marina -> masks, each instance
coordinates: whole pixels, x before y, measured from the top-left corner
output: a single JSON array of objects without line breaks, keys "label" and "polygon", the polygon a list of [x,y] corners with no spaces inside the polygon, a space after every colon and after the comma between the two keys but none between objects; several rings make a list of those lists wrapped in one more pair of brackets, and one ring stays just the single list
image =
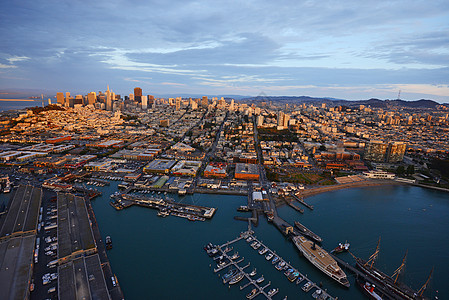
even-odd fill
[{"label": "marina", "polygon": [[[168,234],[179,240],[184,240],[185,230],[178,230],[185,227],[187,231],[198,230],[201,236],[192,241],[192,246],[186,248],[190,256],[195,257],[195,261],[201,261],[203,266],[199,271],[206,286],[199,293],[199,298],[206,298],[213,294],[216,299],[242,298],[250,294],[254,287],[250,284],[241,291],[238,287],[248,283],[246,278],[229,289],[223,287],[222,279],[216,277],[229,271],[225,268],[216,273],[211,272],[210,263],[215,264],[206,254],[198,252],[198,247],[202,248],[205,241],[217,239],[216,231],[225,226],[232,228],[221,233],[219,238],[230,241],[229,246],[234,248],[228,253],[229,257],[236,251],[246,258],[238,265],[245,266],[252,262],[244,271],[249,274],[256,268],[256,275],[251,277],[255,280],[264,274],[265,280],[260,286],[265,285],[271,280],[271,286],[264,291],[278,287],[280,292],[272,299],[282,299],[286,294],[289,299],[303,295],[309,299],[316,288],[312,288],[306,296],[301,289],[308,281],[299,277],[294,284],[285,279],[283,274],[274,269],[278,262],[272,264],[278,254],[268,262],[258,252],[265,245],[279,245],[279,251],[282,257],[291,260],[291,264],[299,267],[302,274],[308,274],[307,278],[314,280],[319,287],[322,282],[328,293],[341,299],[363,299],[362,291],[353,280],[355,276],[347,267],[355,269],[354,262],[348,253],[343,253],[334,258],[350,277],[352,287],[348,289],[340,288],[317,269],[300,256],[294,246],[281,236],[277,230],[263,218],[259,218],[259,226],[253,229],[258,237],[257,241],[264,241],[256,252],[250,246],[252,241],[245,247],[241,237],[231,233],[245,231],[248,223],[238,222],[229,222],[240,205],[246,204],[246,197],[232,198],[228,196],[216,196],[196,195],[195,197],[187,195],[183,202],[218,207],[219,214],[215,214],[213,219],[206,226],[174,218],[165,224],[159,233],[151,233],[161,244]],[[129,267],[118,265],[131,246],[139,256],[144,258],[166,276],[171,276],[165,270],[167,262],[171,268],[177,266],[191,278],[195,278],[198,269],[196,264],[187,262],[183,259],[176,259],[172,262],[160,261],[147,256],[145,251],[129,235],[128,230],[138,230],[139,234],[148,235],[148,231],[139,227],[138,220],[148,222],[149,226],[160,226],[162,220],[158,217],[149,218],[147,210],[137,207],[118,212],[110,208],[108,199],[111,192],[105,192],[106,187],[102,189],[104,195],[92,202],[104,222],[101,226],[105,228],[104,236],[113,233],[114,249],[108,254],[118,267],[117,273],[121,284],[126,286],[127,298],[138,297],[143,291],[135,282],[141,280],[137,276],[150,280],[161,286],[161,291],[156,293],[159,298],[170,291],[170,285],[146,272],[132,261],[127,261],[138,274],[127,277],[119,274],[129,274]],[[337,191],[336,202],[328,202],[325,194],[313,197],[315,212],[306,211],[301,217],[301,222],[320,234],[325,239],[327,250],[332,250],[340,242],[344,242],[347,238],[351,243],[351,250],[363,257],[368,257],[376,244],[366,247],[366,252],[361,251],[360,244],[366,245],[369,240],[377,241],[380,231],[383,241],[383,254],[380,258],[380,265],[391,264],[396,267],[401,257],[389,261],[391,245],[389,234],[389,219],[382,218],[383,223],[378,225],[371,219],[369,224],[376,224],[376,230],[362,231],[371,235],[371,239],[363,238],[361,230],[351,234],[347,233],[353,226],[348,227],[345,223],[339,223],[341,227],[332,229],[328,225],[340,221],[330,212],[338,207],[351,205],[349,210],[363,210],[368,203],[365,189]],[[429,209],[425,214],[419,205],[408,201],[405,205],[410,205],[410,209],[426,219],[437,207],[437,202],[433,199],[427,206],[433,204],[435,209]],[[299,214],[287,206],[279,208],[279,214],[292,225]],[[410,251],[407,271],[417,272],[416,265],[426,267],[429,263],[424,264],[413,258],[414,251]],[[441,286],[441,278],[445,278],[440,268],[436,268],[435,273],[439,272],[432,283],[434,287],[439,287],[441,300],[444,290]],[[196,280],[191,279],[181,284],[182,288],[190,293],[198,292],[194,288]],[[410,188],[393,187],[395,194],[401,195],[400,199],[413,199],[409,193],[403,193]],[[115,224],[107,221],[118,214],[127,218],[125,223]],[[426,280],[427,273],[410,285],[419,287]],[[410,187],[413,195],[421,193],[429,194],[434,192]],[[407,223],[407,228],[412,227],[422,240],[427,241],[425,237],[420,235],[420,230]],[[371,188],[368,193],[373,195],[375,199],[382,196],[384,192],[373,193]],[[389,203],[386,207],[394,212],[398,208]],[[379,208],[372,214],[378,216],[384,209]],[[395,271],[383,268],[388,275]],[[259,293],[254,299],[266,298]],[[443,196],[439,208],[446,202]],[[315,216],[317,212],[322,214],[318,220]],[[278,224],[287,224],[281,221],[277,220]],[[404,239],[400,239],[401,243],[407,243]],[[325,204],[326,210],[321,209]],[[236,243],[231,241],[237,238]],[[122,228],[127,228],[125,232]]]},{"label": "marina", "polygon": [[[231,245],[243,239],[255,250],[261,255],[267,257],[263,255],[268,252],[268,255],[275,256],[280,262],[275,266],[278,271],[285,270],[284,274],[291,283],[295,282],[297,285],[303,281],[307,281],[307,288],[302,291],[307,292],[314,288],[320,290],[319,295],[320,299],[335,299],[328,294],[320,287],[306,276],[301,273],[295,268],[288,263],[267,246],[257,239],[254,235],[252,229],[241,233],[239,237],[220,245],[215,246],[210,243],[204,248],[208,254],[214,253],[215,256],[219,255],[220,259],[216,269],[212,270],[216,273],[228,268],[234,268],[228,271],[237,270],[237,280],[240,281],[245,277],[249,281],[245,284],[239,287],[241,291],[249,286],[253,286],[255,288],[247,295],[247,299],[251,299],[262,293],[267,299],[270,299],[279,292],[279,288],[274,288],[267,291],[264,290],[272,285],[270,280],[266,285],[262,286],[260,284],[266,281],[263,275],[254,280],[253,277],[256,273],[255,267],[252,272],[246,274],[245,270],[250,266],[250,263],[243,267],[239,266],[239,263],[243,262],[244,258],[236,261],[223,250],[226,249]],[[219,266],[220,262],[224,261],[224,263]],[[257,251],[260,247],[261,250]]]}]

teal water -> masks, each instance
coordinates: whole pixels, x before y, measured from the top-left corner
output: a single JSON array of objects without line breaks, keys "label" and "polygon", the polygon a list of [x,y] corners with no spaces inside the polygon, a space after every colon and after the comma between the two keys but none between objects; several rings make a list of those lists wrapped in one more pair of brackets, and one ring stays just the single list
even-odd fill
[{"label": "teal water", "polygon": [[[246,281],[232,287],[225,286],[208,265],[215,265],[202,248],[208,242],[220,244],[232,239],[247,229],[247,223],[233,220],[234,215],[245,215],[235,211],[237,207],[246,203],[246,197],[215,195],[197,195],[183,197],[181,201],[219,208],[212,220],[204,222],[193,222],[172,216],[165,218],[158,217],[155,210],[138,207],[117,211],[109,205],[109,195],[116,191],[117,182],[111,182],[110,186],[102,187],[103,195],[92,201],[102,236],[111,235],[115,247],[107,253],[127,299],[244,299],[250,288],[240,291],[238,286]],[[409,249],[406,272],[403,281],[417,290],[426,280],[431,268],[435,267],[434,275],[428,289],[432,296],[438,295],[440,299],[449,299],[449,274],[449,198],[447,193],[406,186],[342,190],[318,195],[305,200],[315,207],[314,212],[306,209],[303,215],[286,206],[279,208],[279,214],[289,222],[298,220],[324,238],[323,247],[330,250],[342,241],[348,240],[351,244],[351,252],[366,259],[373,251],[381,235],[381,250],[377,264],[380,269],[391,275],[399,265],[405,252]],[[352,285],[348,290],[341,287],[312,266],[282,235],[274,226],[262,219],[254,234],[268,246],[317,283],[321,282],[331,295],[344,299],[364,299],[363,295],[355,285],[353,275],[346,271]],[[306,294],[300,290],[300,286],[291,283],[268,262],[244,241],[240,241],[232,246],[246,259],[240,266],[250,262],[263,276],[281,291],[273,299],[281,299],[288,294],[288,299],[311,299],[311,293]],[[354,264],[352,257],[346,252],[339,257]],[[0,202],[9,200],[9,194],[0,194]]]},{"label": "teal water", "polygon": [[[115,191],[117,183],[112,182],[110,186],[102,188],[104,194],[92,202],[102,234],[111,236],[115,247],[108,252],[113,269],[117,276],[127,299],[243,299],[251,288],[240,291],[237,285],[230,288],[222,284],[217,274],[212,271],[214,264],[202,249],[203,245],[209,242],[220,244],[232,239],[248,228],[245,222],[233,220],[233,216],[241,214],[235,211],[237,207],[246,203],[246,197],[215,195],[196,195],[183,197],[181,201],[219,208],[212,220],[204,222],[193,222],[172,216],[165,218],[156,217],[156,210],[137,207],[116,211],[109,205],[109,195]],[[347,240],[351,243],[351,252],[366,259],[373,251],[381,235],[381,252],[377,264],[380,269],[391,275],[399,265],[405,252],[409,250],[406,272],[403,281],[417,290],[426,280],[431,268],[436,267],[429,289],[434,297],[437,291],[440,299],[449,299],[448,275],[449,263],[449,194],[415,187],[399,186],[391,187],[342,190],[318,195],[306,200],[315,207],[314,211],[306,210],[303,215],[286,206],[279,209],[279,215],[290,222],[298,220],[324,238],[323,248],[332,250],[339,242]],[[255,231],[258,238],[316,283],[322,283],[331,295],[344,299],[364,299],[363,295],[355,285],[353,275],[346,271],[352,285],[349,290],[344,289],[316,269],[304,258],[299,255],[293,244],[286,240],[276,228],[262,219]],[[248,262],[258,270],[258,275],[263,274],[267,282],[271,281],[273,287],[278,287],[280,291],[273,299],[282,299],[286,294],[290,298],[310,298],[311,292],[307,295],[288,280],[243,240],[232,245],[246,260],[239,265],[244,265]],[[353,264],[353,259],[347,252],[340,257]]]}]

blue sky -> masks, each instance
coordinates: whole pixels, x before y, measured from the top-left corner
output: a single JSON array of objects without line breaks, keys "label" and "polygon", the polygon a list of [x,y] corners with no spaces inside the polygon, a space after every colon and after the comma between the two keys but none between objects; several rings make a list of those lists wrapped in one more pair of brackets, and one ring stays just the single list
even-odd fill
[{"label": "blue sky", "polygon": [[367,99],[372,97],[395,99],[400,89],[402,99],[411,100],[425,98],[449,103],[449,0],[419,1],[285,1],[260,0],[256,1],[191,1],[181,0],[163,1],[130,0],[89,1],[85,0],[21,1],[1,0],[0,7],[0,89],[23,88],[68,91],[75,93],[105,90],[107,83],[116,93],[129,94],[135,86],[142,87],[144,94],[193,94],[288,95],[303,95],[352,99]]}]

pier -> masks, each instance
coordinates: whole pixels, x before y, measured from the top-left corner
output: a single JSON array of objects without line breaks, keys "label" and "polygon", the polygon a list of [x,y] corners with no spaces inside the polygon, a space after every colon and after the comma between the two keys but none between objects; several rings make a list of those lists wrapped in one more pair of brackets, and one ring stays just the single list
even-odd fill
[{"label": "pier", "polygon": [[[272,296],[276,295],[277,291],[271,295],[268,295],[268,292],[264,291],[271,285],[271,281],[266,284],[267,285],[261,286],[255,282],[257,281],[248,274],[243,271],[250,266],[250,263],[243,267],[239,266],[239,263],[243,262],[244,257],[237,261],[233,261],[227,253],[223,251],[226,247],[243,239],[247,240],[247,242],[255,242],[260,243],[260,249],[266,248],[267,250],[266,254],[270,253],[278,257],[279,257],[279,261],[284,261],[285,265],[283,269],[291,269],[299,273],[299,277],[295,280],[297,285],[303,281],[311,283],[311,287],[307,292],[314,288],[322,290],[323,296],[327,299],[335,299],[324,290],[312,281],[305,275],[302,274],[299,270],[295,268],[289,263],[264,244],[255,237],[252,230],[250,230],[241,233],[240,236],[234,239],[216,247],[219,252],[220,253],[216,255],[223,255],[223,257],[230,261],[221,267],[213,269],[215,273],[216,273],[229,267],[232,266],[244,275],[248,280],[248,282],[240,286],[240,290],[243,290],[250,286],[254,286],[257,290],[256,294],[252,297],[255,297],[260,294],[262,294],[268,299],[272,299]],[[249,220],[249,230],[251,223]]]},{"label": "pier", "polygon": [[284,197],[285,202],[291,207],[297,211],[303,214],[304,212],[305,211],[301,208],[292,203],[294,201],[288,200],[285,198]]},{"label": "pier", "polygon": [[300,203],[311,210],[315,209],[314,208],[313,206],[305,202],[302,197],[300,198],[293,194],[292,193],[293,198],[294,198]]},{"label": "pier", "polygon": [[198,220],[211,219],[216,211],[216,208],[212,208],[190,204],[180,203],[174,201],[170,199],[165,199],[152,197],[136,196],[124,194],[116,194],[110,197],[112,198],[111,205],[118,210],[120,210],[135,205],[156,209],[166,213],[166,215],[171,214],[175,216],[187,218],[190,220]]}]

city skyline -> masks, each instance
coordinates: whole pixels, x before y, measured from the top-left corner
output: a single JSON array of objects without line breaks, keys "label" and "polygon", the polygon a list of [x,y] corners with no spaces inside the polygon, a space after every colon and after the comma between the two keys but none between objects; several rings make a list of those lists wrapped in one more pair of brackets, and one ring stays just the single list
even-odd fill
[{"label": "city skyline", "polygon": [[412,100],[424,98],[448,103],[449,88],[448,45],[448,27],[449,4],[444,1],[426,2],[384,1],[370,4],[348,1],[338,3],[288,2],[282,5],[261,1],[236,5],[232,3],[184,2],[166,4],[135,1],[97,2],[88,6],[64,1],[55,3],[13,2],[6,1],[0,4],[0,35],[3,41],[0,47],[0,89],[29,88],[87,93],[109,84],[114,91],[125,95],[138,86],[147,94],[162,95],[166,94],[247,95],[255,96],[260,94],[294,96],[331,97],[351,100],[375,98],[396,99],[401,90],[401,99]]}]

